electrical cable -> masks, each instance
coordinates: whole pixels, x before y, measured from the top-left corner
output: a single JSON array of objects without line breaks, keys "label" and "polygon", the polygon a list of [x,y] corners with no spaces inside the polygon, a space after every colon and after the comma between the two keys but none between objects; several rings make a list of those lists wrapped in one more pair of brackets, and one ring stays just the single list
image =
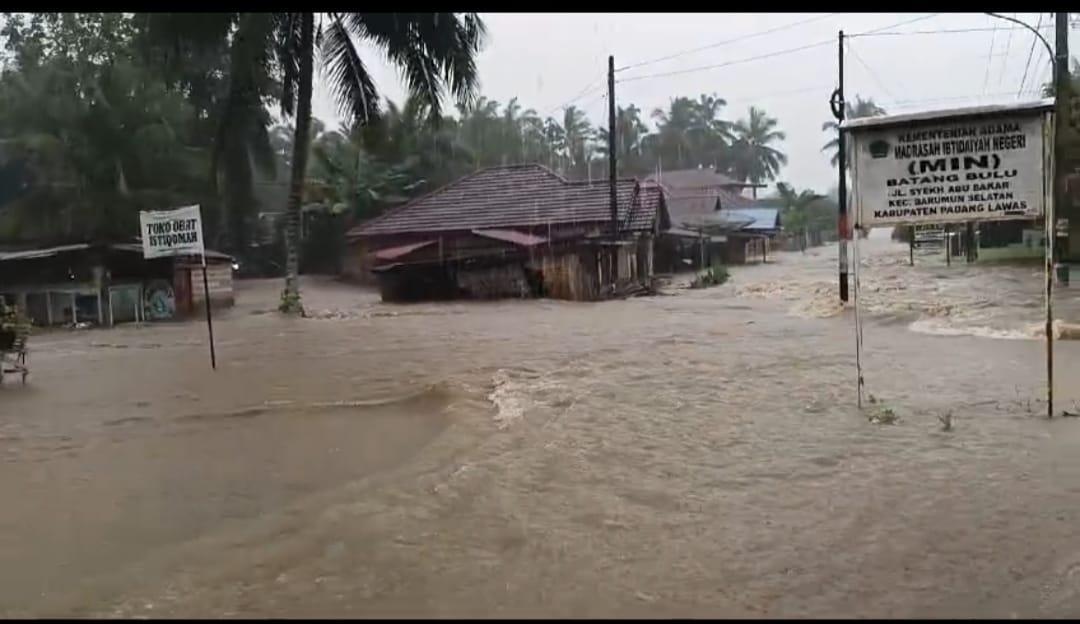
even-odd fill
[{"label": "electrical cable", "polygon": [[[1032,41],[1022,78],[1017,94],[1017,98],[1022,93],[1026,82],[1034,51],[1038,42],[1038,38],[1033,32],[1032,37]],[[1043,13],[1040,13],[1036,28],[1036,32],[1040,28],[1043,20]]]},{"label": "electrical cable", "polygon": [[660,57],[651,60],[640,62],[615,69],[616,73],[635,68],[649,65],[677,58],[702,51],[715,48],[761,36],[804,25],[837,15],[837,13],[829,13],[804,20],[775,27],[707,45]]}]

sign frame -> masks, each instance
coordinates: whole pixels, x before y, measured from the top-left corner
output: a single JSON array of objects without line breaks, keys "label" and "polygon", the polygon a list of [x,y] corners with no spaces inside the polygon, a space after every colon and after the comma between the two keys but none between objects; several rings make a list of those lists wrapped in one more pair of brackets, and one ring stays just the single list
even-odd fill
[{"label": "sign frame", "polygon": [[[1055,145],[1056,107],[1055,98],[1046,98],[1036,101],[1012,104],[959,108],[888,116],[859,118],[842,121],[840,131],[845,137],[853,191],[850,197],[856,221],[855,227],[867,226],[871,227],[912,226],[986,221],[1042,219],[1046,236],[1045,255],[1045,328],[1047,413],[1052,419],[1054,382],[1053,367],[1052,296],[1053,292],[1053,247],[1056,222],[1054,200]],[[1037,153],[1040,168],[1033,177],[1042,184],[1034,183],[1030,186],[1041,186],[1038,193],[1029,188],[1026,193],[1037,202],[1035,214],[1005,214],[1001,212],[961,211],[948,214],[956,219],[926,219],[896,218],[876,219],[867,224],[864,218],[866,192],[860,183],[857,151],[870,133],[876,131],[937,126],[967,122],[986,122],[1011,119],[1038,120],[1040,124],[1040,143]],[[863,377],[861,368],[862,330],[858,299],[861,272],[858,237],[853,241],[855,261],[853,302],[856,339],[857,405],[862,408]],[[987,168],[996,169],[1002,160],[993,158],[995,164]],[[971,150],[979,154],[990,150]],[[937,157],[942,150],[932,150]],[[986,143],[979,142],[975,147],[982,147]],[[983,168],[982,162],[975,162],[979,168]],[[871,145],[865,144],[868,154]],[[945,167],[955,166],[951,161]],[[880,144],[874,148],[880,152]]]},{"label": "sign frame", "polygon": [[[1053,143],[1052,124],[1053,98],[1038,101],[1006,105],[973,107],[847,120],[840,127],[848,136],[847,144],[851,166],[853,210],[857,226],[882,227],[901,225],[945,224],[975,221],[1026,220],[1042,218],[1045,213],[1045,193],[1039,193],[1040,180],[1044,188],[1052,180],[1053,170],[1044,145]],[[898,155],[903,133],[931,129],[947,131],[966,124],[981,124],[980,135],[969,138],[928,137],[912,145],[931,152],[923,159],[914,151],[910,156],[887,156],[884,151],[894,147]],[[1017,124],[1019,129],[1006,136],[981,133],[995,124]],[[871,216],[883,211],[885,201],[898,211],[923,211],[922,215]],[[880,158],[889,158],[888,162],[871,171],[869,164]],[[892,167],[895,178],[884,179],[886,168]],[[1009,191],[1004,194],[995,193],[992,187],[1003,186]],[[1004,201],[994,196],[1006,194],[1015,201]],[[925,183],[906,181],[924,178]],[[897,199],[891,199],[890,193],[897,193]],[[901,185],[894,188],[890,186],[894,181]],[[1018,207],[1026,202],[1027,210]],[[986,211],[991,206],[999,209]]]},{"label": "sign frame", "polygon": [[200,256],[209,340],[209,346],[212,369],[216,369],[216,354],[214,340],[204,238],[200,204],[195,204],[170,210],[152,211],[139,211],[140,237],[144,259],[183,256]]},{"label": "sign frame", "polygon": [[142,243],[144,259],[182,255],[201,256],[205,257],[205,247],[200,205],[196,204],[171,210],[140,212],[140,238]]}]

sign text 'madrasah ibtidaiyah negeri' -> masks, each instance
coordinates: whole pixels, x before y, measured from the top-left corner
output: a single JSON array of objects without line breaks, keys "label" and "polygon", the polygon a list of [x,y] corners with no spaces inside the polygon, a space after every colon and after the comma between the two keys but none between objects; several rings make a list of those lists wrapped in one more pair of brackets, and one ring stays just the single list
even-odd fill
[{"label": "sign text 'madrasah ibtidaiyah negeri'", "polygon": [[902,159],[971,154],[982,152],[995,152],[1016,149],[1024,149],[1026,145],[1026,138],[1017,122],[1009,122],[978,127],[963,127],[907,132],[899,135],[897,144],[894,148],[894,157],[898,160]]},{"label": "sign text 'madrasah ibtidaiyah negeri'", "polygon": [[177,245],[185,245],[198,243],[199,237],[199,220],[192,218],[186,219],[176,219],[167,221],[146,223],[147,230],[146,235],[152,247],[169,247]]}]

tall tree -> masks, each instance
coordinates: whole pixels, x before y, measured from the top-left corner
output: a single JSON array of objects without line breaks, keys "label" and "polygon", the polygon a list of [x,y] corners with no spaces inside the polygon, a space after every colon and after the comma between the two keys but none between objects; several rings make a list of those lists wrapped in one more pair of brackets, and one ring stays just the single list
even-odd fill
[{"label": "tall tree", "polygon": [[[849,119],[885,115],[886,111],[875,103],[871,98],[864,100],[856,94],[854,103],[849,102],[845,103],[845,118]],[[839,163],[839,124],[834,120],[822,123],[822,131],[828,132],[833,137],[822,147],[821,151],[831,153],[830,163],[835,168]]]},{"label": "tall tree", "polygon": [[[276,80],[277,66],[272,52],[249,42],[263,38],[272,26],[271,14],[239,13],[141,13],[134,16],[138,31],[137,41],[141,54],[160,74],[169,86],[184,93],[193,108],[192,139],[209,151],[207,182],[210,201],[203,203],[210,213],[217,213],[216,243],[241,253],[246,249],[258,204],[254,190],[256,175],[270,177],[276,174],[269,128],[273,123],[267,106],[280,97],[280,83]],[[223,194],[222,202],[217,201],[220,190]]]},{"label": "tall tree", "polygon": [[656,156],[664,169],[677,169],[695,167],[701,163],[696,161],[698,155],[694,153],[692,136],[697,116],[697,103],[688,97],[677,97],[670,100],[668,110],[656,108],[651,115],[657,124],[656,138],[651,143],[655,150]]},{"label": "tall tree", "polygon": [[563,133],[563,148],[569,174],[580,176],[587,173],[587,169],[590,158],[590,144],[593,134],[593,130],[586,113],[570,104],[563,111],[563,117],[561,125]]},{"label": "tall tree", "polygon": [[748,112],[748,117],[735,123],[733,131],[735,139],[732,149],[733,166],[732,171],[739,180],[759,184],[775,178],[782,166],[787,163],[787,156],[772,145],[786,139],[785,133],[777,129],[778,123],[777,119],[768,116],[764,110],[751,106]]},{"label": "tall tree", "polygon": [[808,243],[809,232],[813,231],[815,225],[811,209],[825,197],[808,189],[797,193],[793,187],[784,183],[778,183],[776,187],[781,206],[781,220],[784,230],[798,238],[800,249],[804,251]]},{"label": "tall tree", "polygon": [[[651,172],[651,164],[646,162],[645,140],[648,135],[648,129],[641,119],[641,110],[632,104],[626,107],[618,107],[616,114],[616,162],[619,176],[645,175]],[[608,128],[602,127],[597,129],[597,140],[593,147],[596,154],[598,163],[603,165],[600,170],[605,171],[608,154]]]},{"label": "tall tree", "polygon": [[[299,314],[303,312],[299,288],[299,228],[311,124],[311,99],[316,57],[328,81],[331,93],[340,110],[358,123],[366,123],[378,116],[380,99],[377,89],[356,45],[360,39],[382,50],[390,61],[401,69],[409,92],[425,100],[433,118],[441,119],[442,99],[446,89],[461,101],[473,97],[478,82],[475,61],[484,37],[484,25],[475,13],[383,13],[337,12],[327,14],[303,13],[253,14],[252,36],[233,39],[232,46],[250,48],[244,55],[254,59],[263,54],[273,56],[281,69],[281,103],[284,114],[296,118],[286,222],[286,278],[280,307],[284,313]],[[242,79],[233,73],[229,83]]]},{"label": "tall tree", "polygon": [[129,240],[138,230],[137,211],[204,199],[197,170],[206,153],[187,141],[185,128],[191,117],[191,108],[181,93],[170,91],[158,76],[141,62],[132,45],[135,29],[131,17],[120,14],[85,13],[71,14],[41,13],[28,16],[8,16],[4,29],[6,63],[0,79],[0,137],[7,152],[17,160],[25,163],[33,181],[5,212],[5,235],[10,238],[44,240]]}]

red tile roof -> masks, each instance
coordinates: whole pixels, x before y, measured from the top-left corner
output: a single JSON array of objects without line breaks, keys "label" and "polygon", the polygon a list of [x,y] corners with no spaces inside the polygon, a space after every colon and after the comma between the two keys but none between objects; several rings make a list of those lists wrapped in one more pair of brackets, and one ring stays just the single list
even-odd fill
[{"label": "red tile roof", "polygon": [[[494,167],[478,171],[350,230],[349,237],[366,237],[401,234],[525,227],[560,224],[606,223],[610,221],[609,187],[606,181],[588,182],[570,181],[541,165],[530,164]],[[660,218],[662,226],[666,223],[666,205],[661,188],[655,184],[642,184],[634,179],[619,179],[617,183],[618,218],[623,231],[650,231]]]}]

